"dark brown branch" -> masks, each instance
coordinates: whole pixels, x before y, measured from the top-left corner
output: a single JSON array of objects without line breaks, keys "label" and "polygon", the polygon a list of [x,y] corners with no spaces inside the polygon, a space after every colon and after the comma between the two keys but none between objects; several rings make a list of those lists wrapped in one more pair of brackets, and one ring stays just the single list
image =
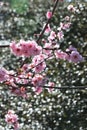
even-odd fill
[{"label": "dark brown branch", "polygon": [[[69,90],[80,89],[84,89],[82,90],[87,89],[87,86],[64,86],[60,87],[56,86],[53,87],[49,86],[42,86],[42,88],[47,88],[52,89],[50,88],[54,89],[65,90],[65,89]],[[26,84],[18,83],[15,82],[15,84],[19,86],[20,88],[21,86],[28,87],[26,86],[34,87],[33,84],[30,83],[30,82]]]},{"label": "dark brown branch", "polygon": [[[69,90],[73,89],[71,90],[76,89],[87,89],[87,86],[64,86],[60,87],[52,87],[55,89],[61,89],[59,90],[65,89]],[[44,86],[44,88],[50,88],[50,86]]]}]

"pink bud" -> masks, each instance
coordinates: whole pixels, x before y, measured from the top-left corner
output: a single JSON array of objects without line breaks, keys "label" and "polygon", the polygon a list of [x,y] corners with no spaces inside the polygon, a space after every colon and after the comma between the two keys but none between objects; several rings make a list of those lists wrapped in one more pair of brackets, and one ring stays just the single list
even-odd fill
[{"label": "pink bud", "polygon": [[49,10],[46,14],[47,19],[50,19],[52,16],[52,12],[50,11]]}]

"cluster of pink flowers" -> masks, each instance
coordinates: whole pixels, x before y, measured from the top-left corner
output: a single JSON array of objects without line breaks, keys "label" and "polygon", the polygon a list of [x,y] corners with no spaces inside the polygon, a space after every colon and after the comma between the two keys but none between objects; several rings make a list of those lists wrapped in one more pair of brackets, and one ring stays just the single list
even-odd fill
[{"label": "cluster of pink flowers", "polygon": [[61,21],[60,25],[60,29],[67,30],[70,28],[71,23],[70,22],[66,23],[62,23]]},{"label": "cluster of pink flowers", "polygon": [[28,41],[20,40],[20,42],[16,44],[15,42],[12,42],[10,45],[11,50],[14,55],[19,56],[25,56],[26,57],[38,55],[41,53],[42,49],[42,47],[38,45],[35,41],[29,41],[31,40]]},{"label": "cluster of pink flowers", "polygon": [[64,31],[68,31],[69,30],[71,25],[70,18],[71,17],[67,16],[63,19],[65,19],[65,21],[60,23],[60,26],[58,28],[58,32],[56,32],[52,30],[51,31],[50,25],[48,25],[45,31],[45,33],[49,33],[50,35],[48,37],[48,41],[51,42],[56,39],[56,38],[60,41],[64,40]]},{"label": "cluster of pink flowers", "polygon": [[76,63],[81,62],[84,60],[83,58],[77,50],[77,49],[72,46],[70,46],[67,50],[66,48],[66,52],[64,52],[60,50],[55,51],[56,58],[63,59],[64,60],[68,60],[68,61]]},{"label": "cluster of pink flowers", "polygon": [[45,85],[46,81],[46,77],[44,75],[36,74],[32,79],[32,84],[34,85],[34,89],[35,93],[40,94],[42,91],[42,87]]},{"label": "cluster of pink flowers", "polygon": [[48,41],[51,42],[54,40],[56,39],[54,38],[58,38],[59,40],[60,41],[64,39],[64,34],[62,30],[61,30],[57,33],[51,30],[50,33],[49,38],[48,36]]},{"label": "cluster of pink flowers", "polygon": [[54,89],[55,83],[53,82],[49,82],[47,83],[47,77],[46,79],[46,75],[36,74],[32,79],[32,83],[34,86],[34,90],[36,94],[40,94],[42,92],[43,88],[45,88],[44,85],[46,84],[46,82],[48,87],[46,89],[47,89],[49,93],[50,92]]},{"label": "cluster of pink flowers", "polygon": [[8,110],[8,112],[5,116],[5,120],[8,124],[13,126],[14,128],[14,130],[19,130],[19,126],[17,113],[16,115],[15,112],[12,110]]}]

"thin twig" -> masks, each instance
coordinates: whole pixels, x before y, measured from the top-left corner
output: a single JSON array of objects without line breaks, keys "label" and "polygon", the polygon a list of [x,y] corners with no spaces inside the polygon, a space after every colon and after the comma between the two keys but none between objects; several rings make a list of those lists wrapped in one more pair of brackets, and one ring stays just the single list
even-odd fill
[{"label": "thin twig", "polygon": [[[80,90],[84,89],[83,90],[86,89],[87,89],[87,86],[60,86],[62,87],[56,86],[53,87],[49,86],[42,86],[42,88],[46,88],[53,89],[65,90],[65,89],[69,90],[80,89],[78,90],[82,89]],[[27,87],[27,86],[34,87],[33,84],[30,83],[30,82],[26,84],[20,83],[16,83],[16,82],[14,83],[20,87],[22,86]]]},{"label": "thin twig", "polygon": [[[37,38],[37,42],[38,44],[43,35],[47,27],[47,25],[50,23],[52,16],[49,20],[48,18],[48,20],[43,29],[39,36],[38,40]],[[56,0],[55,4],[52,11],[52,15],[53,16],[54,13],[56,8],[59,1],[60,0]]]}]

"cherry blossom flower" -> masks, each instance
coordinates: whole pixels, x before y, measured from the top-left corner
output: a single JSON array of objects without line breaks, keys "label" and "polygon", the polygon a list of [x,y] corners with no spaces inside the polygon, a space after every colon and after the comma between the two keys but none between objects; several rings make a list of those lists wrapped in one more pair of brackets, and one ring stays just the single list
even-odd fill
[{"label": "cherry blossom flower", "polygon": [[70,19],[69,15],[68,17],[67,15],[64,19],[67,21],[71,20]]},{"label": "cherry blossom flower", "polygon": [[69,55],[66,53],[60,50],[56,50],[55,53],[56,58],[65,60],[69,59]]},{"label": "cherry blossom flower", "polygon": [[19,130],[18,115],[16,114],[15,113],[13,110],[8,110],[8,112],[5,116],[5,120],[6,122],[14,127],[14,130]]},{"label": "cherry blossom flower", "polygon": [[36,87],[43,86],[44,85],[46,80],[45,77],[39,74],[36,74],[32,79],[32,83],[35,87],[38,86]]},{"label": "cherry blossom flower", "polygon": [[52,16],[52,12],[50,11],[49,10],[46,14],[47,19],[50,19]]},{"label": "cherry blossom flower", "polygon": [[69,11],[74,12],[76,11],[74,10],[76,10],[74,6],[70,4],[67,8]]},{"label": "cherry blossom flower", "polygon": [[42,71],[46,68],[46,64],[44,60],[45,59],[45,55],[43,54],[42,54],[35,56],[32,60],[32,62],[35,66],[33,70],[37,73]]},{"label": "cherry blossom flower", "polygon": [[62,31],[59,31],[57,35],[59,40],[60,41],[64,39],[64,35]]},{"label": "cherry blossom flower", "polygon": [[38,94],[39,95],[42,91],[43,90],[42,87],[35,87],[35,90],[34,90],[36,94]]},{"label": "cherry blossom flower", "polygon": [[[47,34],[50,33],[51,29],[49,24],[48,24],[45,30],[46,35]],[[45,25],[44,24],[44,26],[45,26]]]},{"label": "cherry blossom flower", "polygon": [[77,49],[71,45],[70,45],[68,49],[71,51],[77,51]]},{"label": "cherry blossom flower", "polygon": [[13,110],[9,110],[7,114],[5,116],[5,120],[8,124],[12,124],[18,121],[18,117]]},{"label": "cherry blossom flower", "polygon": [[34,90],[36,94],[40,94],[42,91],[43,87],[45,84],[47,79],[46,78],[44,75],[36,74],[32,79],[32,83],[34,86]]},{"label": "cherry blossom flower", "polygon": [[56,38],[56,34],[53,30],[52,32],[51,30],[50,35],[48,38],[49,42],[55,39]]},{"label": "cherry blossom flower", "polygon": [[79,54],[80,53],[76,51],[72,51],[70,55],[70,61],[75,62],[73,63],[77,63],[83,61],[83,57]]},{"label": "cherry blossom flower", "polygon": [[60,26],[60,28],[64,30],[66,30],[70,28],[71,23],[70,22],[66,23],[62,23],[61,21]]}]

